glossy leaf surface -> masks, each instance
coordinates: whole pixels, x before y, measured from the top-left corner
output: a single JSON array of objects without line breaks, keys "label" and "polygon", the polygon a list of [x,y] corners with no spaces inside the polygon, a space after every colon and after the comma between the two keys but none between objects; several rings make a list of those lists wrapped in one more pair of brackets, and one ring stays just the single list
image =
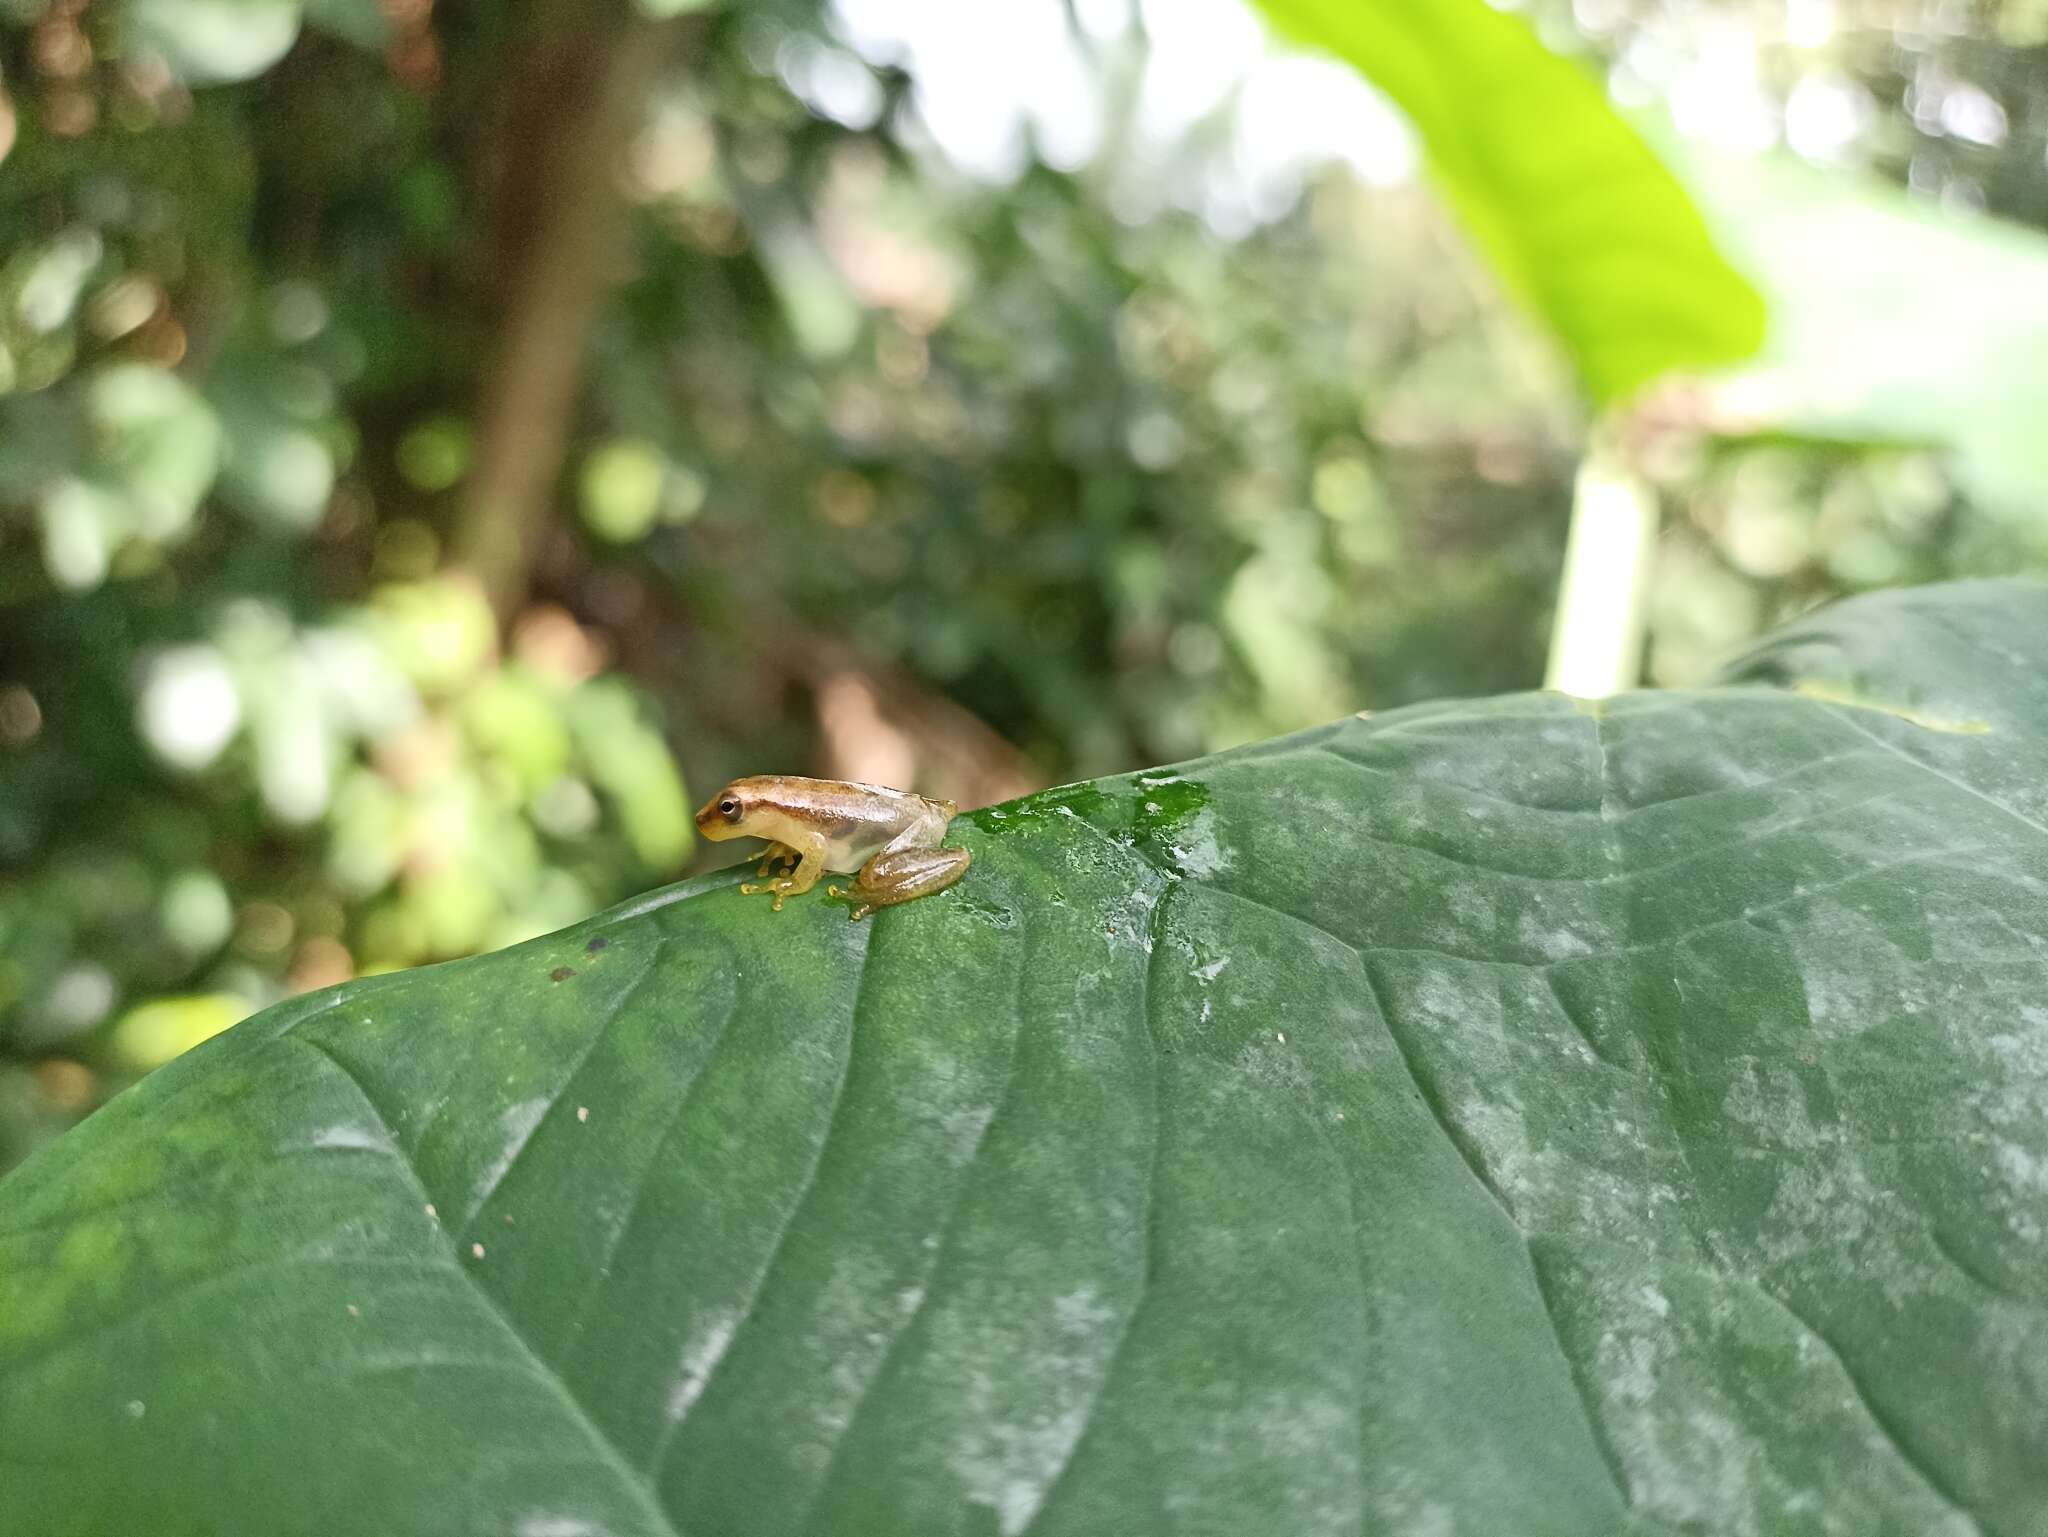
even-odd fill
[{"label": "glossy leaf surface", "polygon": [[1053,791],[955,823],[976,863],[955,890],[854,925],[816,896],[774,914],[715,876],[499,955],[313,994],[244,1023],[159,1072],[0,1183],[0,1529],[12,1534],[881,1533],[2043,1533],[2048,1519],[2048,592],[1982,583],[1843,604],[1780,636],[1709,691],[1629,696],[1599,709],[1540,695],[1420,706],[1149,774]]}]

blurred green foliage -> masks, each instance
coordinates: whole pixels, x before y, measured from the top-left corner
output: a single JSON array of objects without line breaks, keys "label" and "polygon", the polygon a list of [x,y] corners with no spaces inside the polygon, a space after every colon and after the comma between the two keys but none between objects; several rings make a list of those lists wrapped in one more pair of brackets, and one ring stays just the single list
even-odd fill
[{"label": "blurred green foliage", "polygon": [[[282,992],[470,952],[553,927],[667,877],[692,857],[687,782],[760,769],[890,776],[971,803],[1058,780],[1180,758],[1371,706],[1538,682],[1574,467],[1590,419],[1584,396],[1620,396],[1673,360],[1735,354],[1754,329],[1741,287],[1696,230],[1678,242],[1726,308],[1646,332],[1643,309],[1574,258],[1631,232],[1626,200],[1595,187],[1598,220],[1543,180],[1559,142],[1511,92],[1441,92],[1415,111],[1438,173],[1466,183],[1456,211],[1566,344],[1561,352],[1524,321],[1434,194],[1327,166],[1227,199],[1237,104],[1229,94],[1162,135],[1145,125],[1169,6],[1064,7],[1097,133],[1079,150],[1030,124],[1010,175],[969,173],[933,133],[912,57],[849,42],[860,29],[809,0],[724,6],[525,0],[0,0],[0,1166],[135,1075]],[[1936,441],[1738,419],[1681,391],[1652,396],[1614,425],[1670,511],[1653,614],[1652,673],[1697,678],[1729,646],[1787,613],[1845,591],[2041,559],[2034,525],[1984,515],[1970,481]],[[1581,56],[1534,67],[1579,126],[1574,138],[1646,175],[1600,111],[1599,71],[1632,99],[1684,106],[1687,61],[1726,58],[1726,37],[1747,38],[1758,110],[1779,134],[1817,102],[1850,101],[1833,156],[1925,198],[2048,224],[2040,49],[2015,23],[1916,30],[1912,19],[1844,12],[1827,43],[1797,42],[1770,8],[1717,7],[1719,54],[1690,7],[1538,5],[1515,35]],[[537,413],[497,390],[558,292],[594,305],[572,388]],[[475,488],[539,443],[546,518],[528,529]],[[625,223],[615,246],[548,223],[583,182],[611,177]],[[516,555],[518,594],[495,610],[464,565],[483,541]],[[629,93],[619,154],[582,164],[561,145],[599,133],[607,90]],[[1528,176],[1452,143],[1522,144]]]},{"label": "blurred green foliage", "polygon": [[1546,40],[1567,40],[1605,70],[1612,94],[1637,110],[1771,306],[1771,333],[1760,366],[1718,389],[1673,391],[1627,423],[1634,463],[1661,491],[1666,512],[1650,618],[1649,680],[1688,685],[1744,640],[1841,593],[1976,574],[2048,573],[2040,420],[2048,390],[2048,8],[2030,0],[1952,7],[1932,3],[1801,6],[1758,0],[1683,7],[1654,0],[1532,0],[1529,11]]}]

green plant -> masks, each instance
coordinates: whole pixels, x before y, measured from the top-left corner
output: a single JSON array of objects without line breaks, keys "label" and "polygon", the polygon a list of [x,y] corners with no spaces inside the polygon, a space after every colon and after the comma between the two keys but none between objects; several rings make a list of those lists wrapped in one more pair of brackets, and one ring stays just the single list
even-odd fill
[{"label": "green plant", "polygon": [[0,1184],[0,1525],[10,1533],[987,1532],[2041,1533],[2048,1506],[2048,1186],[2048,795],[2048,590],[1991,582],[1862,598],[1795,624],[1704,689],[1587,705],[1540,694],[1410,707],[1180,766],[1053,790],[955,823],[977,857],[962,886],[856,925],[815,899],[773,915],[721,872],[496,955],[314,993],[246,1022],[164,1068]]},{"label": "green plant", "polygon": [[1435,183],[1501,279],[1556,335],[1588,395],[1599,405],[1617,404],[1674,369],[1693,369],[1746,361],[1764,341],[1765,309],[1759,294],[1724,260],[1690,195],[1609,101],[1598,80],[1581,65],[1546,48],[1528,19],[1479,0],[1257,0],[1276,26],[1351,63],[1402,108],[1423,141]]}]

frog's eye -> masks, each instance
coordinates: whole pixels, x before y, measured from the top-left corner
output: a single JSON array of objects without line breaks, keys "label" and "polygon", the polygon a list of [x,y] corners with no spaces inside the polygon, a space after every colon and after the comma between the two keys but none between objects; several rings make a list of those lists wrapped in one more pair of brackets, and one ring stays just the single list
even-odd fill
[{"label": "frog's eye", "polygon": [[741,808],[740,803],[736,798],[727,797],[720,800],[717,808],[720,814],[729,820],[737,821],[740,815]]}]

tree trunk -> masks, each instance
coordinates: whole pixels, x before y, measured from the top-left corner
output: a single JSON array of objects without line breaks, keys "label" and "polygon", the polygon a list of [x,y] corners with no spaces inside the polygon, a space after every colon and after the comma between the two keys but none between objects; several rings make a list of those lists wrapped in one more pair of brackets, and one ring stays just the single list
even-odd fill
[{"label": "tree trunk", "polygon": [[651,88],[691,24],[650,21],[628,0],[543,0],[527,13],[523,45],[504,85],[503,105],[486,143],[482,173],[495,250],[488,266],[495,352],[478,407],[473,461],[449,549],[449,566],[478,580],[502,624],[526,598],[530,571],[546,530],[581,384],[589,331],[600,304],[621,274],[628,217],[619,181],[625,154]]}]

